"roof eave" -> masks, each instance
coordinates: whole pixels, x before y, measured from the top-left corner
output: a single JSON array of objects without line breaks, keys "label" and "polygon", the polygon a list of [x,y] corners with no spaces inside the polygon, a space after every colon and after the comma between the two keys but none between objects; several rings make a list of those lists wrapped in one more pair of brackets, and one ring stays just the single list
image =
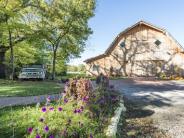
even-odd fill
[{"label": "roof eave", "polygon": [[84,61],[82,62],[88,63],[98,59],[102,58],[106,56],[106,54],[100,54],[102,55],[98,55],[98,56],[87,59]]}]

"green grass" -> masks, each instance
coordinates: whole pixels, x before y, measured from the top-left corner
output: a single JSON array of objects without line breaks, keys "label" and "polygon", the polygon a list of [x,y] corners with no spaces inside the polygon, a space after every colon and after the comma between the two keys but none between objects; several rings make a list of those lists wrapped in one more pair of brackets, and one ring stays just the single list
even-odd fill
[{"label": "green grass", "polygon": [[[82,113],[74,114],[74,112],[73,112],[76,108],[80,108],[80,105],[75,102],[70,101],[72,102],[65,104],[64,103],[58,104],[55,103],[50,106],[47,107],[47,111],[46,112],[42,112],[42,107],[36,107],[33,105],[25,107],[21,106],[12,107],[8,107],[1,109],[0,110],[0,138],[8,138],[12,136],[14,130],[14,138],[19,138],[24,137],[31,138],[35,138],[36,133],[38,133],[43,137],[47,137],[52,134],[57,135],[58,135],[67,128],[68,133],[71,134],[74,132],[78,132],[79,133],[81,138],[84,138],[89,137],[90,133],[94,136],[95,134],[95,138],[105,138],[104,133],[103,133],[99,130],[103,129],[99,126],[97,119],[90,118],[90,114],[88,108],[84,108],[84,110]],[[28,127],[33,127],[33,131],[30,135],[27,131]],[[44,128],[46,125],[49,126],[49,131],[48,133],[44,132]],[[60,112],[58,111],[58,107],[62,107],[64,109]],[[54,111],[49,111],[49,107],[54,107]],[[44,118],[44,122],[39,122],[40,118]],[[69,119],[71,120],[71,124],[67,124]],[[79,125],[82,124],[82,126]]]},{"label": "green grass", "polygon": [[7,96],[32,96],[37,95],[52,94],[59,93],[61,90],[62,88],[63,87],[55,82],[41,81],[14,81],[4,80],[0,80],[0,97]]},{"label": "green grass", "polygon": [[[70,104],[63,106],[63,111],[59,112],[58,109],[59,105],[55,105],[51,106],[54,107],[54,111],[48,111],[44,114],[41,110],[41,107],[37,108],[33,106],[24,107],[18,106],[20,107],[13,107],[12,112],[10,107],[6,108],[0,110],[0,136],[1,138],[10,137],[13,135],[13,127],[14,129],[14,134],[15,138],[25,137],[26,136],[30,138],[34,138],[36,134],[36,129],[38,129],[38,133],[44,137],[48,137],[51,133],[56,133],[55,130],[59,128],[60,131],[65,129],[70,118],[72,121],[72,125],[73,125],[69,131],[71,131],[77,129],[80,121],[83,123],[83,129],[86,129],[86,127],[90,127],[93,128],[96,126],[95,123],[88,118],[83,114],[78,114],[74,115],[73,113],[74,107],[73,108],[73,103],[70,103]],[[30,136],[26,130],[30,127],[34,128],[33,129],[33,132]],[[45,125],[49,126],[49,133],[45,133],[44,131],[44,127]],[[44,118],[44,123],[40,122],[39,120],[40,118]],[[81,129],[82,133],[84,130]]]}]

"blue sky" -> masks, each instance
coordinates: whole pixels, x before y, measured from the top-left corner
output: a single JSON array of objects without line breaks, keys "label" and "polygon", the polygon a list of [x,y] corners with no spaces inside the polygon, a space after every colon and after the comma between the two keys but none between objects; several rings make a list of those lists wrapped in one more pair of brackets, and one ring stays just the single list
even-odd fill
[{"label": "blue sky", "polygon": [[78,65],[82,63],[85,59],[96,56],[103,53],[109,46],[116,36],[122,31],[128,27],[141,20],[144,20],[165,29],[172,34],[181,45],[184,46],[184,0],[98,0],[95,12],[95,16],[89,20],[89,25],[93,31],[93,35],[90,35],[88,42],[87,40],[85,51],[81,54],[81,58],[71,60],[70,64]]}]

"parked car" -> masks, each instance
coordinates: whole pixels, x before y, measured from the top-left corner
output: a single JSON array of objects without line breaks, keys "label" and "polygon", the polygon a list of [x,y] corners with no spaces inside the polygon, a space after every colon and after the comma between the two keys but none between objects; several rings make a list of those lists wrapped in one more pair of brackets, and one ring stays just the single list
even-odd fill
[{"label": "parked car", "polygon": [[44,80],[45,78],[45,70],[42,68],[22,68],[21,72],[20,72],[18,77],[20,80],[29,79],[33,79]]}]

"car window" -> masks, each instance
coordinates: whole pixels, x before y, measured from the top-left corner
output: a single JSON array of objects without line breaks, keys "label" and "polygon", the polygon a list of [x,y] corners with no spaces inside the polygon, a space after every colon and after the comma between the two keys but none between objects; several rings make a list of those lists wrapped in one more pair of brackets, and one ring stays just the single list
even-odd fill
[{"label": "car window", "polygon": [[44,70],[40,69],[32,69],[24,68],[23,67],[22,72],[42,72]]}]

